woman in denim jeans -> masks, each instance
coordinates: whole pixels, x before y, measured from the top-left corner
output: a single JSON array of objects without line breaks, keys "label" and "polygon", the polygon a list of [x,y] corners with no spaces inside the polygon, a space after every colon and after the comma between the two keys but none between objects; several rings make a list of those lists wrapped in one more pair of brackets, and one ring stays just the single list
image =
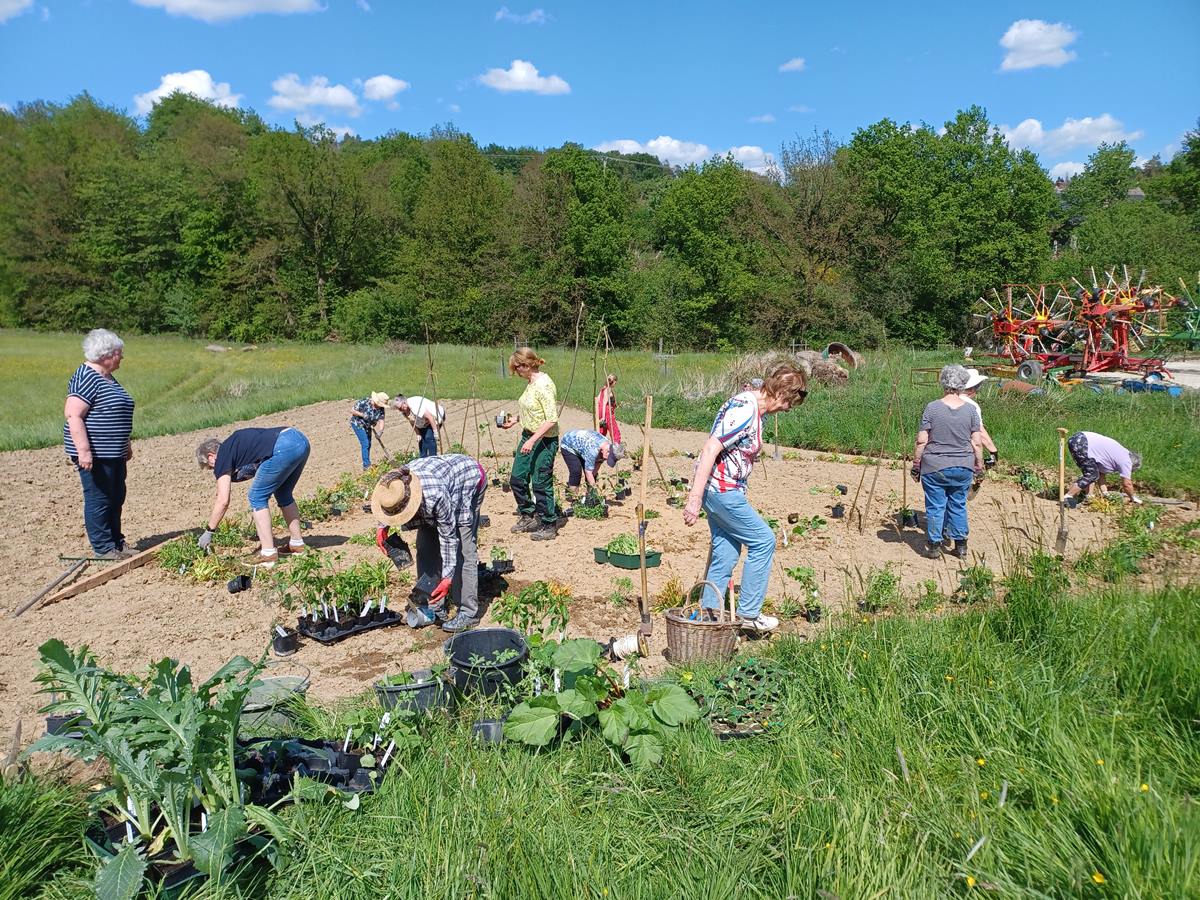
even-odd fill
[{"label": "woman in denim jeans", "polygon": [[[198,445],[196,456],[200,467],[212,470],[217,481],[216,500],[205,530],[198,540],[199,546],[207,551],[229,504],[231,483],[252,480],[248,497],[260,543],[260,550],[253,563],[267,567],[273,566],[279,553],[301,552],[305,546],[301,536],[299,515],[293,492],[309,456],[310,448],[308,440],[298,429],[287,427],[238,429],[223,442],[212,437]],[[289,543],[276,551],[268,502],[273,494],[290,534]]]},{"label": "woman in denim jeans", "polygon": [[983,474],[982,425],[979,409],[960,395],[969,381],[969,371],[961,365],[948,365],[941,370],[939,382],[944,392],[943,398],[929,403],[924,409],[913,453],[912,478],[922,484],[925,497],[927,540],[922,554],[931,559],[941,558],[943,538],[948,537],[954,540],[953,554],[960,559],[966,559],[968,534],[967,499],[972,482]]},{"label": "woman in denim jeans", "polygon": [[692,486],[683,514],[685,524],[692,527],[698,519],[701,508],[706,512],[712,540],[706,580],[717,587],[705,586],[701,605],[707,610],[718,610],[743,546],[748,550],[738,602],[738,616],[743,630],[768,632],[779,626],[779,619],[761,613],[777,538],[746,498],[747,480],[762,447],[762,416],[784,411],[803,402],[807,394],[806,374],[794,366],[785,363],[776,368],[759,387],[740,392],[726,401],[719,411],[696,465]]}]

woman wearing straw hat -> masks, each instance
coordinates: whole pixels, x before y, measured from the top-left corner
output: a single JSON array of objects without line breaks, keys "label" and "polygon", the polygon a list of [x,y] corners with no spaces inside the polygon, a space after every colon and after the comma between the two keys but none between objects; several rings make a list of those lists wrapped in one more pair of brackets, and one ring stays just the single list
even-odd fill
[{"label": "woman wearing straw hat", "polygon": [[430,596],[430,607],[438,618],[444,618],[447,596],[457,602],[458,613],[442,625],[442,630],[453,633],[478,625],[478,559],[477,538],[480,514],[486,488],[485,470],[474,458],[460,454],[448,454],[417,459],[381,477],[372,495],[371,504],[378,523],[377,544],[384,553],[389,529],[410,524],[416,528],[416,565],[418,577],[429,574],[440,576],[440,582]]},{"label": "woman wearing straw hat", "polygon": [[381,439],[384,426],[384,419],[390,396],[382,392],[372,392],[370,396],[359,400],[352,407],[350,418],[350,426],[360,444],[362,466],[364,471],[370,467],[370,449],[373,435]]}]

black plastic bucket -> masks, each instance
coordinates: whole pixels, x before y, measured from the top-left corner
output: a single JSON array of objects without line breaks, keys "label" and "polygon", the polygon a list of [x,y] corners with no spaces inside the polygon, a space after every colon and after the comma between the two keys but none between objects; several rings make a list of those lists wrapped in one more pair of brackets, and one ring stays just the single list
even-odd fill
[{"label": "black plastic bucket", "polygon": [[[474,693],[492,697],[505,686],[518,684],[528,657],[528,647],[523,636],[515,630],[504,628],[477,628],[457,634],[445,641],[443,647],[450,664],[449,674],[454,684],[465,693]],[[496,652],[516,651],[515,657],[501,663],[494,661]]]},{"label": "black plastic bucket", "polygon": [[454,705],[454,691],[447,682],[439,678],[434,680],[431,670],[420,670],[412,673],[415,682],[405,685],[388,685],[378,682],[374,685],[376,695],[382,707],[389,710],[394,709],[421,711],[433,709],[451,709]]},{"label": "black plastic bucket", "polygon": [[504,719],[482,719],[473,723],[471,727],[471,735],[473,739],[484,745],[498,745],[504,740],[503,729]]}]

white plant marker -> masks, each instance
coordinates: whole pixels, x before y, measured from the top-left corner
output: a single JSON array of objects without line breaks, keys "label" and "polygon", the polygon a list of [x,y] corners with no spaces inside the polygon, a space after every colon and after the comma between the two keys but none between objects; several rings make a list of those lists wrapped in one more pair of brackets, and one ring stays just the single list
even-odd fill
[{"label": "white plant marker", "polygon": [[347,752],[352,733],[352,725],[347,731],[345,739],[343,743],[343,748],[342,752],[345,753]]},{"label": "white plant marker", "polygon": [[383,758],[380,764],[380,769],[386,766],[395,747],[395,740],[391,740],[386,750]]},{"label": "white plant marker", "polygon": [[969,862],[972,858],[982,847],[987,840],[987,836],[981,836],[971,849],[965,858],[964,862]]},{"label": "white plant marker", "polygon": [[275,630],[279,637],[287,638],[287,633],[280,625],[276,625]]},{"label": "white plant marker", "polygon": [[201,828],[202,832],[207,832],[207,816],[206,812],[202,811],[201,814]]},{"label": "white plant marker", "polygon": [[340,620],[338,614],[338,609],[336,603],[332,608],[333,617],[336,624],[340,624]]},{"label": "white plant marker", "polygon": [[623,687],[627,690],[629,689],[631,680],[631,671],[630,667],[627,663],[623,666],[622,679]]},{"label": "white plant marker", "polygon": [[561,689],[561,677],[560,670],[555,669],[553,672],[553,682],[554,690],[557,694]]},{"label": "white plant marker", "polygon": [[137,812],[132,796],[127,796],[127,800],[126,807],[130,814],[131,818],[125,822],[127,842],[131,844],[135,842],[134,835],[131,822],[133,818],[136,818]]},{"label": "white plant marker", "polygon": [[381,613],[385,612],[388,599],[387,595],[383,594],[381,597],[379,607],[379,612]]},{"label": "white plant marker", "polygon": [[375,601],[369,599],[364,606],[359,616],[361,617],[365,617]]}]

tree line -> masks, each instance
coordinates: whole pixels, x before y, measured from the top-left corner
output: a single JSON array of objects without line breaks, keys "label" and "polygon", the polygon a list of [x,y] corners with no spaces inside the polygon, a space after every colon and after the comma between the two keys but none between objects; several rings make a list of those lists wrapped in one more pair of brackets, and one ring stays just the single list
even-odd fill
[{"label": "tree line", "polygon": [[424,339],[468,343],[572,341],[581,302],[592,330],[602,322],[616,345],[722,349],[837,339],[868,347],[889,340],[921,344],[962,338],[970,329],[971,304],[984,290],[1003,283],[1066,279],[1088,268],[1125,263],[1162,283],[1193,277],[1200,264],[1200,125],[1176,156],[1137,167],[1127,145],[1102,146],[1060,193],[1030,151],[1011,149],[978,106],[959,112],[942,130],[881,120],[839,144],[826,133],[790,141],[768,173],[749,172],[729,157],[679,169],[646,154],[598,153],[570,143],[554,149],[484,146],[447,124],[422,135],[395,132],[376,139],[339,138],[324,127],[272,129],[252,111],[221,108],[181,93],[170,96],[140,122],[84,94],[61,106],[37,101],[0,114],[0,325],[75,330],[101,325],[140,332],[174,332],[243,341],[278,339],[371,341]]}]

